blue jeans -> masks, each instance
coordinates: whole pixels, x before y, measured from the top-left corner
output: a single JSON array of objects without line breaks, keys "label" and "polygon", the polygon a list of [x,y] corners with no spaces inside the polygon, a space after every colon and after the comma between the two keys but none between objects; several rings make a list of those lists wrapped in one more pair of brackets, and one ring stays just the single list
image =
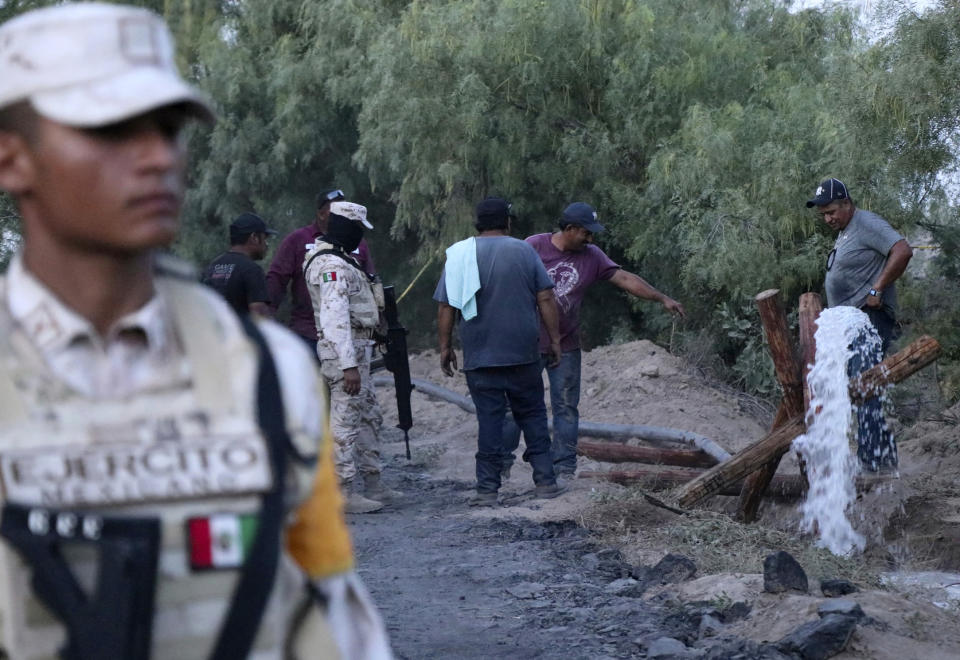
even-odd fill
[{"label": "blue jeans", "polygon": [[[553,427],[553,436],[551,450],[555,472],[560,473],[573,473],[576,468],[576,453],[579,424],[578,408],[580,396],[581,366],[581,349],[564,352],[557,367],[547,370],[550,386]],[[507,466],[513,462],[513,453],[519,445],[520,429],[508,419],[504,432]],[[541,359],[541,369],[546,367],[546,356]]]},{"label": "blue jeans", "polygon": [[548,430],[540,363],[534,362],[523,365],[474,369],[465,372],[469,390],[477,411],[478,427],[478,449],[476,456],[477,493],[497,492],[501,484],[501,473],[506,455],[503,430],[508,404],[516,422],[523,431],[526,447],[522,458],[533,466],[533,481],[537,486],[556,484],[550,449],[550,438]]},{"label": "blue jeans", "polygon": [[[866,470],[874,472],[882,468],[895,468],[898,464],[897,448],[894,440],[886,425],[881,401],[877,396],[863,402],[857,409],[858,431],[858,449],[857,454],[862,466]],[[847,365],[848,376],[852,377],[865,371],[879,363],[888,349],[895,330],[895,321],[886,311],[864,308],[873,326],[881,340],[881,347],[879,351],[865,353],[860,348],[866,345],[869,335],[864,332],[856,338],[851,345],[854,352]]]}]

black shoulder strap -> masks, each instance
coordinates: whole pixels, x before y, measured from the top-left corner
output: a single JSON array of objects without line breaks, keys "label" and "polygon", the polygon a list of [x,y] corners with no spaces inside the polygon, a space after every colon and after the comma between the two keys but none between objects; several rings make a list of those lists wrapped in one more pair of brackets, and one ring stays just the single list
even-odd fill
[{"label": "black shoulder strap", "polygon": [[284,492],[286,465],[285,449],[293,445],[287,430],[279,379],[271,353],[261,332],[249,318],[241,317],[245,332],[256,345],[260,356],[260,366],[257,385],[258,421],[267,442],[274,478],[273,488],[262,496],[258,527],[249,555],[243,566],[240,578],[235,588],[229,610],[223,622],[211,660],[234,660],[248,657],[261,623],[264,611],[272,590],[280,558],[280,545],[283,541],[282,524],[284,517]]},{"label": "black shoulder strap", "polygon": [[331,254],[339,257],[362,272],[364,272],[359,263],[354,259],[346,254],[343,250],[337,249],[324,249],[318,251],[312,255],[303,269],[304,275],[310,266],[317,257],[322,255]]}]

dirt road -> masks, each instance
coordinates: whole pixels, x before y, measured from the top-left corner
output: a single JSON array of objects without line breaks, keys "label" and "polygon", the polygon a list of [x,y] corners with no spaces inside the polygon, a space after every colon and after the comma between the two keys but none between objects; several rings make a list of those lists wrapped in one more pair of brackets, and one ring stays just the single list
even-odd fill
[{"label": "dirt road", "polygon": [[[637,658],[643,637],[666,635],[663,609],[639,598],[611,593],[630,575],[631,567],[620,560],[618,552],[597,547],[589,532],[570,521],[537,523],[520,517],[497,518],[504,512],[479,511],[466,505],[470,484],[432,478],[412,470],[402,470],[392,481],[410,495],[409,501],[376,514],[350,517],[361,575],[384,615],[397,657],[406,659],[439,658],[475,659],[496,658]],[[538,504],[519,495],[513,502],[532,508]]]}]

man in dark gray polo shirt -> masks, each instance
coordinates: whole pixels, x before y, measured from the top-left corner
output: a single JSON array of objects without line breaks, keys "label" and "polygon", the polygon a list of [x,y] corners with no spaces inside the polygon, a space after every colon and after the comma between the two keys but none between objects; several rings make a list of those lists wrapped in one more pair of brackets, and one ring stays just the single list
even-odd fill
[{"label": "man in dark gray polo shirt", "polygon": [[557,487],[550,448],[538,343],[541,316],[550,338],[550,366],[555,366],[561,355],[557,305],[552,291],[554,284],[534,249],[523,241],[509,237],[511,206],[505,199],[493,197],[480,201],[475,212],[478,236],[458,242],[448,249],[445,267],[433,296],[438,303],[438,329],[442,370],[450,377],[458,364],[451,344],[454,321],[460,316],[459,332],[463,351],[466,380],[477,411],[478,425],[478,450],[476,454],[477,495],[472,502],[482,505],[496,505],[505,454],[502,430],[508,403],[527,445],[523,458],[532,465],[537,497],[554,497],[562,491]]},{"label": "man in dark gray polo shirt", "polygon": [[[813,197],[805,203],[808,208],[815,207],[818,214],[838,234],[835,245],[828,258],[825,281],[828,307],[853,306],[867,313],[881,340],[883,354],[887,352],[896,327],[897,301],[895,282],[903,273],[913,254],[907,240],[878,215],[855,207],[845,185],[837,179],[826,179],[818,186]],[[883,418],[881,402],[875,398],[864,402],[858,410],[858,456],[865,470],[874,471],[898,466],[896,447]],[[883,355],[865,357],[856,352],[847,367],[851,376],[866,370],[881,360]],[[854,343],[863,342],[866,338],[858,338]]]}]

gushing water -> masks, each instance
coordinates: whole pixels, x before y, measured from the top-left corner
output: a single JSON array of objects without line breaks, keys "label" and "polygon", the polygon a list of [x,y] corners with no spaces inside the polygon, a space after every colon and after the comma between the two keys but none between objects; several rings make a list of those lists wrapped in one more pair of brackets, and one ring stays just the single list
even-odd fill
[{"label": "gushing water", "polygon": [[810,486],[806,501],[800,506],[803,516],[801,527],[804,532],[819,532],[819,545],[838,555],[848,555],[864,549],[866,539],[851,526],[847,513],[856,496],[854,477],[859,470],[849,445],[853,417],[848,388],[848,364],[855,351],[860,351],[864,362],[872,364],[880,350],[880,341],[866,314],[856,308],[842,306],[824,310],[817,319],[816,342],[816,360],[808,375],[811,398],[807,422],[807,432],[794,440],[792,447],[804,457]]}]

